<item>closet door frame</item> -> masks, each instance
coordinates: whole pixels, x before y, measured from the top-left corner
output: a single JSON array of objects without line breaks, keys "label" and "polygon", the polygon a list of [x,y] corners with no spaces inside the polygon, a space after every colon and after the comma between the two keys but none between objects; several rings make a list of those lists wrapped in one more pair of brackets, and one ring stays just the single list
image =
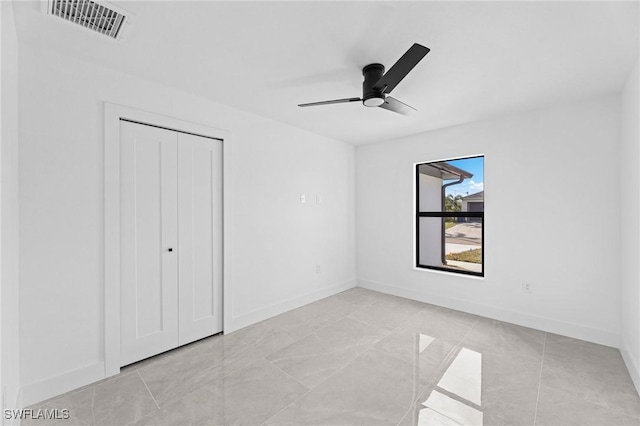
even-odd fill
[{"label": "closet door frame", "polygon": [[105,378],[120,373],[121,328],[120,291],[120,226],[120,121],[125,120],[191,134],[222,140],[223,196],[222,228],[223,272],[222,282],[223,300],[223,325],[229,323],[231,308],[231,259],[231,184],[232,134],[228,131],[182,119],[170,117],[156,113],[105,102],[104,107],[104,260],[104,335]]}]

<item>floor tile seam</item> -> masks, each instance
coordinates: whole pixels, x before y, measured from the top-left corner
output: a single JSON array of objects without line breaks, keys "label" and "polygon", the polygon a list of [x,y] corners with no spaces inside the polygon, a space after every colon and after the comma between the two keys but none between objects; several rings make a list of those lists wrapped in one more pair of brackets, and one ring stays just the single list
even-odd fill
[{"label": "floor tile seam", "polygon": [[[409,415],[413,412],[416,406],[419,402],[420,397],[425,392],[415,388],[412,397],[412,402],[404,414],[397,423],[396,426],[400,426],[407,417]],[[412,367],[414,370],[414,375],[416,374],[416,370],[419,369],[418,366],[419,361],[414,358],[414,361],[412,361]],[[422,385],[419,377],[418,376],[418,388]],[[389,354],[388,355],[393,357],[393,355]],[[428,388],[429,384],[426,385]]]},{"label": "floor tile seam", "polygon": [[[481,318],[477,318],[475,321],[458,341],[453,347],[455,349],[461,349],[462,346],[464,342],[474,329],[479,322]],[[443,340],[445,339],[440,339]]]},{"label": "floor tile seam", "polygon": [[411,362],[409,362],[405,360],[399,359],[377,348],[376,349],[376,345],[379,341],[373,344],[372,344],[361,353],[357,355],[354,359],[350,360],[349,363],[345,364],[342,369],[346,368],[347,366],[368,353],[373,351],[377,351],[383,355],[387,356],[403,363],[411,367],[412,369],[415,365]]},{"label": "floor tile seam", "polygon": [[[266,425],[269,421],[280,413],[288,408],[297,402],[300,398],[318,388],[326,382],[341,372],[350,365],[370,351],[371,351],[376,344],[372,344],[363,352],[357,355],[352,359],[339,368],[333,373],[328,376],[311,389],[301,395],[279,411],[264,421],[261,425]],[[408,363],[411,367],[414,366]]]},{"label": "floor tile seam", "polygon": [[357,345],[349,345],[337,348],[333,345],[325,345],[323,346],[331,348],[325,351],[323,347],[322,352],[318,351],[311,353],[305,352],[297,354],[287,354],[286,356],[272,359],[267,358],[275,354],[270,355],[264,358],[275,365],[278,365],[275,363],[288,363],[286,364],[295,363],[307,363],[310,359],[317,358],[332,358],[355,351],[358,354],[358,347],[367,346],[369,345],[355,344]]},{"label": "floor tile seam", "polygon": [[343,317],[344,318],[354,319],[350,316],[371,307],[372,305],[355,305],[353,306],[358,306],[358,308]]},{"label": "floor tile seam", "polygon": [[[439,362],[438,367],[438,371],[442,365],[450,364],[448,361],[455,355],[459,353],[462,348],[462,344],[464,340],[474,327],[478,323],[479,319],[476,319],[474,323],[460,340],[452,345],[451,348],[443,360]],[[419,402],[417,401],[428,391],[429,385],[423,390],[424,391],[419,392],[415,399],[414,404]],[[416,367],[414,363],[409,363],[405,360],[400,359],[392,354],[386,354],[389,356],[400,361],[410,364],[412,367]],[[406,413],[401,420],[402,421],[406,417]],[[435,389],[436,384],[433,383]],[[396,328],[396,329],[401,327],[401,325]],[[409,411],[412,409],[410,407]]]},{"label": "floor tile seam", "polygon": [[153,415],[157,413],[160,410],[154,410],[137,419],[134,419],[134,420],[130,422],[125,424],[125,426],[131,426],[136,424],[144,419]]},{"label": "floor tile seam", "polygon": [[577,368],[575,364],[566,365],[565,363],[559,363],[551,362],[547,356],[545,364],[547,368],[547,377],[552,372],[558,369],[567,370],[572,374],[583,374],[590,379],[595,379],[594,375],[599,375],[604,374],[608,378],[613,378],[613,382],[617,382],[619,383],[613,383],[609,381],[604,381],[600,380],[601,383],[608,387],[612,386],[619,388],[624,384],[619,382],[621,379],[627,381],[627,388],[637,394],[631,378],[626,372],[622,373],[618,371],[613,371],[604,369],[590,368],[585,368],[583,367]]},{"label": "floor tile seam", "polygon": [[563,389],[554,386],[548,385],[544,386],[556,392],[563,394],[567,397],[571,399],[579,400],[583,402],[597,406],[606,410],[614,412],[629,417],[633,417],[635,416],[624,409],[619,407],[613,407],[605,404],[601,402],[588,397],[580,396],[575,395]]},{"label": "floor tile seam", "polygon": [[[209,381],[207,381],[201,385],[188,392],[183,395],[173,398],[169,399],[164,402],[162,406],[158,403],[159,409],[163,409],[172,404],[198,391],[199,391],[215,382],[216,380],[223,379],[227,376],[223,374]],[[234,370],[234,372],[236,371],[238,370]],[[142,416],[145,417],[147,416]]]},{"label": "floor tile seam", "polygon": [[263,359],[268,363],[274,367],[276,368],[287,376],[295,381],[307,389],[306,393],[312,389],[312,388],[306,385],[283,369],[276,364],[264,357]]},{"label": "floor tile seam", "polygon": [[412,414],[413,409],[415,408],[415,404],[413,404],[405,413],[401,418],[396,424],[396,426],[400,426],[404,421],[411,412]]},{"label": "floor tile seam", "polygon": [[90,406],[91,412],[92,424],[96,424],[96,418],[94,406],[95,406],[96,386],[93,386],[91,389],[92,394],[91,398],[91,402]]},{"label": "floor tile seam", "polygon": [[[319,382],[311,388],[303,384],[303,385],[311,390],[316,388],[332,377],[356,359],[368,351],[372,347],[378,342],[366,345],[359,345],[362,346],[367,346],[363,352],[358,352],[355,346],[350,349],[355,349],[355,353],[345,362],[343,366],[338,368],[334,373],[332,373],[324,379]],[[280,368],[277,365],[275,366]]]},{"label": "floor tile seam", "polygon": [[601,366],[595,364],[589,360],[571,358],[556,354],[551,355],[547,353],[545,353],[547,362],[562,363],[567,363],[567,361],[571,362],[572,367],[579,363],[581,370],[592,372],[601,372],[605,371],[610,374],[619,373],[624,373],[624,377],[628,375],[628,371],[623,363],[617,367],[609,366],[610,361],[606,360],[597,360],[606,364],[605,369]]},{"label": "floor tile seam", "polygon": [[303,397],[308,394],[313,390],[303,385],[307,390],[300,395],[289,403],[290,404],[287,404],[275,413],[266,419],[261,423],[261,426],[263,426],[267,424],[267,422],[278,415],[285,410],[294,404]]},{"label": "floor tile seam", "polygon": [[411,314],[403,321],[399,324],[393,329],[392,329],[391,333],[403,330],[403,328],[402,327],[410,320],[414,317],[418,315],[423,312],[427,308],[424,308],[413,314]]},{"label": "floor tile seam", "polygon": [[[253,360],[249,360],[241,364],[233,370],[227,371],[224,365],[224,361],[221,362],[219,366],[223,370],[222,377],[226,377],[240,370],[241,369],[253,364],[261,359],[261,357]],[[266,358],[267,357],[274,354],[279,351],[303,339],[298,339],[300,340],[295,340],[291,343],[282,347],[274,349],[263,355],[262,358]],[[249,349],[249,352],[255,352],[256,346],[252,345],[253,347]],[[239,353],[245,353],[248,351],[244,350]]]},{"label": "floor tile seam", "polygon": [[439,385],[440,381],[433,386],[433,391],[438,391],[439,393],[444,395],[451,399],[466,405],[479,411],[482,411],[484,407],[483,408],[482,404],[479,405],[474,402],[467,399]]},{"label": "floor tile seam", "polygon": [[[453,344],[449,352],[445,357],[438,365],[437,369],[440,378],[436,381],[430,383],[420,392],[416,399],[415,404],[419,403],[419,400],[424,396],[431,393],[436,389],[437,385],[444,374],[453,361],[454,357],[458,355],[463,347],[463,343],[466,338],[471,332],[475,327],[479,321],[479,318],[477,318],[472,326],[471,325],[465,334],[457,343]],[[441,368],[446,365],[447,369]]]},{"label": "floor tile seam", "polygon": [[326,328],[336,324],[339,321],[347,317],[357,311],[355,311],[344,315],[340,316],[333,321],[320,327],[307,335],[300,338],[296,339],[292,336],[290,336],[296,340],[292,343],[292,344],[304,339],[312,335],[317,335],[317,333]]},{"label": "floor tile seam", "polygon": [[38,403],[32,405],[32,406],[36,405],[41,406],[39,405],[47,404],[54,400],[58,398],[66,397],[70,397],[77,393],[89,390],[95,391],[95,388],[111,382],[115,380],[123,377],[126,375],[132,374],[135,371],[129,371],[131,372],[119,373],[113,376],[107,377],[100,380],[60,394],[47,399]]},{"label": "floor tile seam", "polygon": [[136,369],[136,372],[138,376],[142,382],[145,387],[145,388],[151,397],[158,410],[160,409],[160,407],[158,403],[155,398],[155,397],[146,383],[146,382],[140,373]]},{"label": "floor tile seam", "polygon": [[[623,417],[636,420],[636,422],[640,422],[640,419],[635,415],[621,408],[608,406],[596,401],[579,397],[571,397],[571,399],[592,405],[604,410],[610,413],[614,413]],[[553,389],[563,393],[567,393],[555,388]]]},{"label": "floor tile seam", "polygon": [[[483,317],[479,317],[476,321],[465,334],[462,338],[458,343],[458,345],[463,346],[466,340],[470,333],[474,330],[476,326],[480,321]],[[543,356],[536,356],[525,354],[518,354],[518,356],[532,361],[541,361]],[[483,350],[490,353],[501,354],[505,351],[495,351],[488,349],[490,350]],[[546,336],[546,332],[543,332],[545,337],[543,337],[543,353],[544,351],[544,343]],[[472,342],[470,342],[472,346],[476,345]],[[497,321],[499,320],[494,320]]]},{"label": "floor tile seam", "polygon": [[538,390],[537,394],[535,407],[534,416],[533,426],[536,426],[538,410],[540,397],[540,392],[542,385],[542,377],[544,365],[547,336],[548,333],[544,332],[543,346],[541,360],[540,370],[538,380]]},{"label": "floor tile seam", "polygon": [[[380,349],[378,349],[386,355],[399,361],[408,362],[404,359],[403,359],[399,356],[398,355],[386,352]],[[412,363],[411,363],[411,365],[416,365]]]},{"label": "floor tile seam", "polygon": [[290,343],[264,356],[264,358],[265,358],[269,357],[294,345],[299,343],[305,339],[312,337],[312,336],[319,340],[315,332],[311,333],[299,338],[296,338],[288,334],[286,334],[294,340]]},{"label": "floor tile seam", "polygon": [[385,338],[389,336],[391,334],[396,330],[395,328],[391,330],[386,328],[383,328],[379,326],[372,324],[370,324],[360,320],[352,318],[348,318],[351,320],[359,323],[368,327],[375,327],[382,331],[387,332],[383,336],[371,343],[370,345],[375,345]]},{"label": "floor tile seam", "polygon": [[[263,357],[266,358],[272,355],[301,341],[312,336],[319,340],[322,340],[318,333],[327,328],[346,318],[352,321],[359,323],[368,327],[371,327],[375,325],[366,323],[360,320],[349,317],[351,315],[367,307],[361,307],[361,308],[340,317],[334,321],[330,323],[325,325],[309,334],[297,339],[294,338],[293,342],[266,355]],[[375,345],[381,340],[387,337],[391,333],[396,330],[394,329],[386,335],[380,339],[370,344]],[[377,326],[374,326],[384,331],[388,330]],[[293,338],[294,337],[288,334],[288,335]]]},{"label": "floor tile seam", "polygon": [[339,293],[333,296],[328,296],[331,297],[335,297],[339,300],[343,302],[347,303],[354,306],[364,307],[365,306],[370,306],[368,305],[364,305],[357,303],[355,303],[340,297],[338,296],[342,293]]},{"label": "floor tile seam", "polygon": [[286,330],[280,326],[276,325],[266,324],[266,322],[275,317],[272,317],[267,319],[260,322],[258,323],[262,323],[262,325],[272,331],[277,332],[281,332],[294,339],[296,339],[295,337],[291,335],[289,331]]}]

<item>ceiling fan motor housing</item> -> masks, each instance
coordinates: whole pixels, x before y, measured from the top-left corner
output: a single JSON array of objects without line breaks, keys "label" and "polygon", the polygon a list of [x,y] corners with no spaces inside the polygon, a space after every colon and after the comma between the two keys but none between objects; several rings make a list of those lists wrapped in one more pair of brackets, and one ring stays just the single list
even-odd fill
[{"label": "ceiling fan motor housing", "polygon": [[382,64],[374,63],[364,67],[362,72],[364,77],[363,86],[363,92],[362,101],[365,106],[376,107],[384,103],[384,99],[385,97],[383,93],[384,88],[381,90],[374,88],[374,85],[380,80],[386,70]]}]

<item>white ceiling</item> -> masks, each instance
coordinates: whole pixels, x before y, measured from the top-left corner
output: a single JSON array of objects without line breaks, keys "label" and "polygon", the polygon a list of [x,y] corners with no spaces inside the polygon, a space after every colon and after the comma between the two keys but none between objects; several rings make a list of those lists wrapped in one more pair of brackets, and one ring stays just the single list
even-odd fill
[{"label": "white ceiling", "polygon": [[[136,14],[126,41],[117,43],[42,13],[38,3],[21,3],[14,5],[19,41],[48,48],[176,88],[326,136],[356,144],[370,143],[454,125],[588,98],[620,90],[639,53],[639,2],[378,2],[119,2],[114,3]],[[362,66],[377,61],[389,67],[416,41],[432,50],[391,95],[419,110],[410,118],[378,108],[367,108],[358,103],[299,109],[298,103],[361,96]]]}]

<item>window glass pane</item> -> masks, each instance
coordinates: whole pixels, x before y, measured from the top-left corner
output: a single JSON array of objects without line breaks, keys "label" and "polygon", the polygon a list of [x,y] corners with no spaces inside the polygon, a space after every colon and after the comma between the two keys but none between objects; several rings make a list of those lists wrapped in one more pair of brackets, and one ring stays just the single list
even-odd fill
[{"label": "window glass pane", "polygon": [[418,266],[442,268],[453,271],[473,272],[479,274],[483,273],[482,254],[482,234],[483,222],[482,218],[466,218],[458,217],[454,218],[420,217],[418,223]]},{"label": "window glass pane", "polygon": [[421,164],[417,166],[418,174],[418,208],[420,212],[438,212],[442,211],[453,212],[484,212],[484,157],[474,157],[465,159],[451,160]]}]

